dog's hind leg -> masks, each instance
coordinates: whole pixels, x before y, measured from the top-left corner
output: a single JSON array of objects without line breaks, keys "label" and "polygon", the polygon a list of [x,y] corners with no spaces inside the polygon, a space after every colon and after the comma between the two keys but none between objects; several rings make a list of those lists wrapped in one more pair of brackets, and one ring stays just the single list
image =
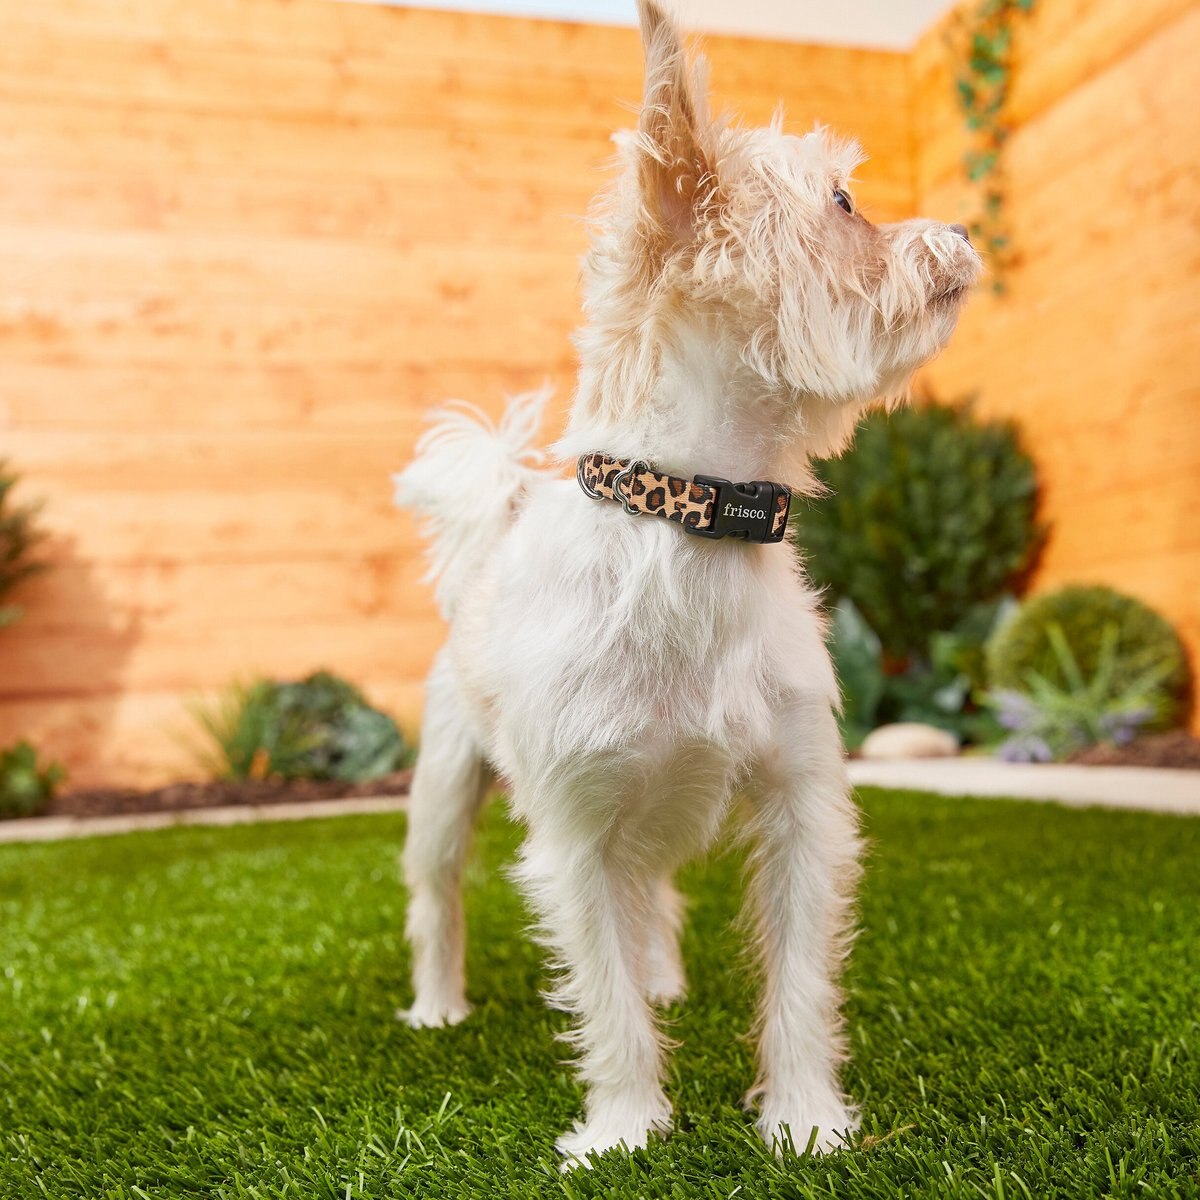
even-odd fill
[{"label": "dog's hind leg", "polygon": [[396,1015],[415,1027],[449,1025],[461,1020],[469,1013],[464,980],[465,930],[461,891],[463,867],[470,845],[473,827],[488,786],[489,774],[480,750],[468,724],[454,675],[444,651],[436,662],[429,679],[419,755],[409,801],[407,835],[403,860],[405,878],[410,892],[405,929],[413,951],[413,981],[415,996],[412,1007]]},{"label": "dog's hind leg", "polygon": [[842,1136],[855,1126],[855,1115],[840,1091],[837,1069],[842,1053],[837,976],[849,942],[851,897],[858,874],[857,817],[850,797],[835,718],[827,701],[815,697],[795,699],[781,715],[773,744],[760,756],[748,795],[754,844],[749,900],[752,907],[764,969],[761,1009],[758,1078],[746,1101],[761,1100],[758,1128],[767,1145],[786,1143],[785,1125],[796,1151],[832,1149],[844,1144]]},{"label": "dog's hind leg", "polygon": [[647,997],[654,1003],[668,1004],[682,999],[686,991],[686,978],[679,945],[683,916],[683,900],[675,888],[668,873],[657,878],[651,897],[650,909],[645,918],[642,937],[643,957],[643,983]]},{"label": "dog's hind leg", "polygon": [[606,858],[602,837],[555,839],[534,831],[524,848],[517,876],[538,916],[543,941],[552,951],[561,974],[549,1001],[575,1015],[575,1028],[565,1038],[579,1049],[578,1070],[587,1088],[584,1119],[557,1141],[568,1166],[587,1165],[587,1156],[624,1144],[629,1149],[645,1145],[651,1135],[669,1131],[672,1111],[661,1085],[662,1040],[641,980],[639,938],[652,891],[650,878],[636,879]]}]

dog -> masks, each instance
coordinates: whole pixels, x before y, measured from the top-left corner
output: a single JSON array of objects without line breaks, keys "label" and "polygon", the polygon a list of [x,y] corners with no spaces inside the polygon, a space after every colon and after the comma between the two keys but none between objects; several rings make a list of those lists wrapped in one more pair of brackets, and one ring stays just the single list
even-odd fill
[{"label": "dog", "polygon": [[583,1117],[557,1141],[566,1169],[614,1147],[636,1148],[671,1129],[672,1109],[662,1084],[667,1044],[656,1011],[686,991],[679,942],[683,904],[671,881],[679,866],[708,848],[735,808],[750,846],[748,898],[762,971],[756,1079],[747,1096],[766,1144],[828,1150],[847,1145],[857,1117],[838,1080],[844,1050],[837,975],[849,945],[860,845],[836,717],[840,701],[817,600],[783,531],[791,496],[814,491],[810,460],[840,452],[868,405],[904,399],[912,372],[946,345],[982,265],[963,228],[924,219],[874,226],[856,210],[849,183],[861,153],[821,128],[798,138],[773,125],[752,130],[709,115],[703,61],[690,65],[678,29],[654,0],[639,0],[646,86],[636,132],[618,136],[620,176],[601,201],[584,273],[586,323],[576,338],[581,367],[566,430],[548,463],[532,449],[547,394],[517,396],[497,425],[467,405],[440,410],[396,484],[397,502],[424,515],[438,600],[451,629],[430,673],[404,856],[415,1001],[399,1015],[415,1028],[449,1025],[467,1017],[461,880],[474,822],[494,770],[510,784],[509,807],[527,831],[515,873],[557,973],[550,1001],[574,1015],[569,1035],[586,1092]]}]

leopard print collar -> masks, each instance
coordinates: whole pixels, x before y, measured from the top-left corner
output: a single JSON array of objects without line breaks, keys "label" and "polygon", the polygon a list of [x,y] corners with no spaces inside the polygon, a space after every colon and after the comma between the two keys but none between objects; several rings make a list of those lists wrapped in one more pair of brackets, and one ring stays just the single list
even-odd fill
[{"label": "leopard print collar", "polygon": [[776,543],[784,538],[792,494],[784,485],[763,481],[736,484],[721,478],[699,475],[689,480],[656,471],[644,461],[616,459],[598,450],[582,454],[577,461],[577,481],[590,498],[616,500],[632,515],[649,514],[679,523],[685,531],[698,536],[712,538],[732,537],[755,543]]}]

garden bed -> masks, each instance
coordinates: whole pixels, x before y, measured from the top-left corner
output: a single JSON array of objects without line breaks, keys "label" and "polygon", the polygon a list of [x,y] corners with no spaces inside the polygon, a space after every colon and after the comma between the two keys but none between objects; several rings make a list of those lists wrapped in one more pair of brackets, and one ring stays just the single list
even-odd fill
[{"label": "garden bed", "polygon": [[[408,768],[377,779],[358,783],[310,780],[220,780],[179,782],[152,789],[115,788],[73,789],[55,797],[41,815],[84,817],[193,810],[229,806],[264,806],[357,797],[408,795],[413,769]],[[1146,736],[1122,748],[1105,743],[1088,748],[1070,760],[1079,765],[1155,767],[1181,769],[1200,769],[1200,738],[1181,731]]]},{"label": "garden bed", "polygon": [[229,806],[257,806],[299,803],[356,797],[407,795],[413,771],[408,768],[373,780],[356,783],[318,780],[220,780],[179,782],[153,789],[102,788],[67,791],[55,797],[41,815],[83,817],[189,810]]},{"label": "garden bed", "polygon": [[1125,746],[1116,746],[1110,743],[1098,743],[1074,755],[1071,760],[1075,764],[1097,766],[1127,766],[1184,769],[1200,769],[1200,739],[1184,731],[1174,731],[1165,733],[1144,736]]}]

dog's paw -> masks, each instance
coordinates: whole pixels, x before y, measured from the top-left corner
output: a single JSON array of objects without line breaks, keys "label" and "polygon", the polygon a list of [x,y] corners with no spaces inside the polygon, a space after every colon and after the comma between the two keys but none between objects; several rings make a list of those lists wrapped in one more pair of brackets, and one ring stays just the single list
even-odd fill
[{"label": "dog's paw", "polygon": [[798,1105],[782,1107],[765,1104],[756,1123],[758,1131],[764,1142],[778,1157],[788,1152],[822,1154],[850,1148],[852,1136],[858,1125],[856,1114],[843,1105],[833,1103],[823,1106]]},{"label": "dog's paw", "polygon": [[439,1028],[458,1024],[466,1018],[471,1011],[471,1005],[465,1001],[432,1003],[417,1000],[410,1009],[396,1009],[395,1015],[396,1019],[415,1029],[430,1028]]},{"label": "dog's paw", "polygon": [[627,1152],[647,1145],[652,1137],[666,1136],[671,1130],[672,1114],[669,1102],[661,1097],[649,1106],[632,1105],[628,1107],[608,1105],[591,1113],[586,1121],[576,1122],[573,1129],[556,1140],[556,1148],[563,1157],[561,1170],[566,1172],[581,1168],[590,1168],[593,1164],[587,1156],[619,1148]]}]

